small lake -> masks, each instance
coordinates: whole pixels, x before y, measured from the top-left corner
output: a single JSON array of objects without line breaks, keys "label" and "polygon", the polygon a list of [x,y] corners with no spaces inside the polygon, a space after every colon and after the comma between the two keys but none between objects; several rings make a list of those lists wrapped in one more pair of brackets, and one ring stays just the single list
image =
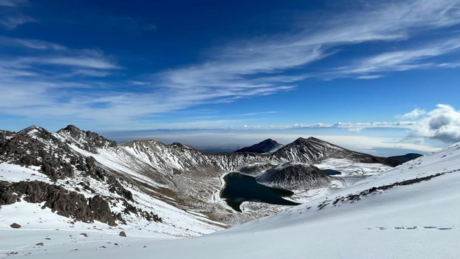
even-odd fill
[{"label": "small lake", "polygon": [[246,201],[259,202],[280,205],[299,205],[299,204],[282,198],[285,197],[289,197],[294,194],[292,191],[268,187],[257,183],[254,177],[249,176],[238,173],[229,173],[224,177],[225,185],[220,195],[222,198],[226,199],[227,204],[235,210],[241,212],[240,206],[242,202]]},{"label": "small lake", "polygon": [[330,175],[340,175],[343,174],[339,171],[334,170],[330,169],[325,169],[323,170],[322,170],[325,174]]}]

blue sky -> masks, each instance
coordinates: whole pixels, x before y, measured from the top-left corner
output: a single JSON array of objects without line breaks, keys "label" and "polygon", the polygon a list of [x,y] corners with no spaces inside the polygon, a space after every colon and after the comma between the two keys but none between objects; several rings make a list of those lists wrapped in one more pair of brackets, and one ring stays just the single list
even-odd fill
[{"label": "blue sky", "polygon": [[[346,146],[361,150],[397,149],[427,152],[460,140],[460,79],[460,0],[340,1],[237,1],[154,1],[10,0],[0,0],[0,129],[16,130],[35,124],[54,131],[71,123],[85,129],[111,134],[120,140],[128,140],[141,131],[142,137],[163,138],[166,143],[178,139],[196,146],[208,146],[220,139],[226,139],[220,146],[241,145],[272,135],[287,142],[296,136],[320,135]],[[209,137],[198,142],[197,131]],[[169,130],[166,137],[160,130]]]}]

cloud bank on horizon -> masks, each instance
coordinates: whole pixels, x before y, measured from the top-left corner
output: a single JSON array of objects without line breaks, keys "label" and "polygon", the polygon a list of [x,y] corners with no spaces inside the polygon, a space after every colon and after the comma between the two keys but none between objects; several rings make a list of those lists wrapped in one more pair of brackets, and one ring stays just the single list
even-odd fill
[{"label": "cloud bank on horizon", "polygon": [[[188,7],[187,1],[180,1],[174,6],[164,3],[145,3],[135,7],[123,1],[114,1],[110,7],[100,1],[85,1],[52,5],[31,0],[0,0],[0,120],[3,128],[14,130],[33,124],[55,129],[65,124],[76,124],[92,130],[131,130],[160,128],[273,129],[338,127],[359,135],[362,129],[377,128],[396,128],[408,130],[402,141],[421,144],[426,139],[447,143],[460,141],[460,114],[457,110],[460,91],[455,84],[459,80],[460,54],[460,0],[363,1],[345,4],[340,1],[311,1],[292,3],[281,1],[261,6],[256,2],[239,6],[237,0],[232,6],[207,2],[204,9],[198,11]],[[235,18],[247,13],[256,19]],[[71,10],[65,17],[58,14],[63,10]]]}]

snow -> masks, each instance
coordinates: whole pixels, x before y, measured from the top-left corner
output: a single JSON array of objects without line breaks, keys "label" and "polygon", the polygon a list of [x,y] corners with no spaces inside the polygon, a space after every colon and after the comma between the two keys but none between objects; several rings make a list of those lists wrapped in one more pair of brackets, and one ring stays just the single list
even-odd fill
[{"label": "snow", "polygon": [[32,166],[28,168],[17,165],[5,163],[0,163],[0,181],[16,182],[25,181],[32,181],[36,180],[51,183],[51,182],[47,176],[39,172],[40,167],[36,167]]},{"label": "snow", "polygon": [[[161,259],[182,258],[219,259],[234,258],[245,259],[272,258],[276,259],[331,258],[357,259],[378,258],[434,258],[453,259],[459,257],[460,219],[460,143],[437,153],[430,154],[383,173],[375,174],[358,183],[290,209],[277,215],[258,220],[223,231],[197,238],[177,240],[161,240],[138,236],[130,236],[123,238],[106,233],[90,234],[89,242],[83,242],[83,238],[69,238],[70,231],[19,229],[8,229],[5,218],[1,218],[0,240],[2,253],[19,252],[17,257],[31,252],[27,257],[36,258],[108,258],[154,258]],[[388,185],[406,180],[435,175],[440,173],[444,173],[429,180],[378,191],[366,196],[361,196],[361,200],[338,202],[335,207],[331,202],[338,198],[360,193],[373,187]],[[33,245],[46,237],[52,238],[44,241],[44,247],[38,248]],[[9,206],[3,206],[1,216],[5,215],[4,211]],[[317,207],[322,204],[329,204],[321,209]]]},{"label": "snow", "polygon": [[346,159],[342,159],[330,158],[325,160],[318,164],[314,165],[320,169],[330,169],[334,170],[339,171],[345,176],[350,176],[355,175],[359,176],[368,175],[379,174],[388,170],[392,168],[391,167],[378,163],[359,163]]}]

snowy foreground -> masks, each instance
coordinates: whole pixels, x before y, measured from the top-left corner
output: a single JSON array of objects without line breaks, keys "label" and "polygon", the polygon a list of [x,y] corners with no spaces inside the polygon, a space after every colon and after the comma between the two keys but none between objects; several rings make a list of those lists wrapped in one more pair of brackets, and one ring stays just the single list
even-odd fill
[{"label": "snowy foreground", "polygon": [[[0,223],[0,258],[80,258],[163,258],[167,259],[182,258],[218,259],[233,258],[272,258],[276,259],[289,258],[437,258],[460,258],[460,143],[437,153],[430,154],[405,164],[387,172],[373,176],[327,196],[313,200],[276,215],[198,238],[170,240],[128,233],[128,237],[119,237],[116,228],[113,233],[98,231],[98,224],[75,223],[75,229],[58,230],[62,220],[68,220],[58,216],[54,218],[40,209],[38,204],[18,203],[2,208]],[[47,215],[42,224],[31,223],[19,229],[10,228],[8,223],[13,219],[23,222],[33,215],[40,217],[41,213]]]}]

